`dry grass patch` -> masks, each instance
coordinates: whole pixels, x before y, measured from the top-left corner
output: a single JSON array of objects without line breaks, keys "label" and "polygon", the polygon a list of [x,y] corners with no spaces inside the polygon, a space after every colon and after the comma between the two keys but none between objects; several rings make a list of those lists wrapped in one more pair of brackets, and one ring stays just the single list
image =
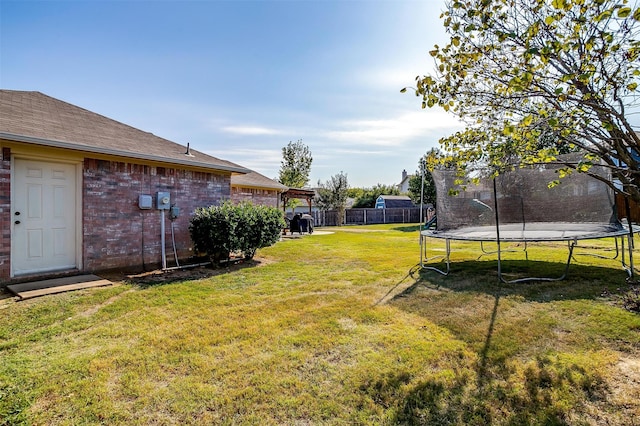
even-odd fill
[{"label": "dry grass patch", "polygon": [[[624,274],[601,259],[585,260],[572,269],[568,282],[501,286],[495,280],[495,261],[488,257],[477,260],[477,247],[464,244],[456,254],[453,274],[446,278],[415,269],[419,253],[415,228],[387,226],[337,228],[334,234],[286,240],[260,252],[260,263],[220,269],[146,276],[125,281],[114,287],[51,296],[26,303],[14,303],[0,311],[0,424],[426,424],[624,424],[624,419],[640,415],[637,390],[640,317],[617,307],[613,299],[600,297],[604,288],[614,289],[624,283]],[[514,252],[507,266],[516,270],[530,267],[557,268],[553,261],[524,265]],[[545,246],[540,253],[559,264],[564,247]]]}]

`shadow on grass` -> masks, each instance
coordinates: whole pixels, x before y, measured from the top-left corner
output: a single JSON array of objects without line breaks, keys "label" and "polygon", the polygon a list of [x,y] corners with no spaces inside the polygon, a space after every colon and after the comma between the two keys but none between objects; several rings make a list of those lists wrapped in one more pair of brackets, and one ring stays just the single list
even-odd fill
[{"label": "shadow on grass", "polygon": [[[564,425],[572,423],[570,411],[588,404],[606,400],[609,391],[603,378],[598,371],[591,371],[555,356],[544,354],[535,355],[530,362],[523,365],[524,371],[518,371],[500,349],[500,344],[493,343],[501,296],[496,293],[493,298],[493,306],[484,341],[478,351],[478,360],[473,364],[467,364],[461,355],[458,361],[453,357],[453,365],[448,374],[427,380],[412,383],[406,372],[394,372],[361,388],[375,396],[374,401],[388,407],[396,403],[394,423],[410,425],[484,425],[497,423],[511,425],[533,424]],[[395,401],[385,399],[387,395],[396,397]],[[402,387],[409,390],[403,394]]]},{"label": "shadow on grass", "polygon": [[396,231],[405,232],[418,232],[421,228],[419,224],[413,224],[411,225],[405,225],[392,228],[391,229]]},{"label": "shadow on grass", "polygon": [[156,270],[132,275],[128,275],[122,280],[136,285],[142,288],[170,284],[187,281],[204,279],[212,277],[235,272],[243,269],[257,267],[262,265],[263,261],[254,258],[249,260],[245,259],[235,261],[225,266],[214,268],[210,265],[191,267],[186,266],[182,268],[163,270]]},{"label": "shadow on grass", "polygon": [[[390,295],[394,293],[409,277],[414,281],[410,288],[412,287],[418,282],[419,278],[420,265],[419,263],[410,268],[410,269],[406,275],[397,283],[387,291],[387,293],[375,302],[372,306],[375,306],[387,301]],[[408,290],[405,289],[401,294]]]},{"label": "shadow on grass", "polygon": [[[558,395],[569,391],[575,396],[579,395],[583,401],[598,401],[604,397],[606,389],[598,375],[572,365],[566,365],[548,357],[541,357],[525,369],[522,381],[522,389],[515,391],[507,381],[509,377],[487,379],[482,387],[475,386],[466,375],[460,374],[448,379],[432,379],[415,384],[398,405],[393,423],[409,425],[486,425],[493,424],[522,425],[540,424],[549,425],[562,425],[571,424],[571,415],[566,404]],[[378,396],[392,395],[399,391],[399,386],[409,382],[402,373],[382,378],[373,384]]]},{"label": "shadow on grass", "polygon": [[[611,291],[626,285],[627,274],[622,269],[588,265],[571,264],[566,279],[558,281],[535,281],[515,283],[503,283],[499,281],[497,270],[497,261],[463,261],[451,263],[451,272],[447,277],[433,271],[421,270],[417,281],[414,286],[405,290],[404,295],[410,294],[417,286],[428,286],[432,288],[445,288],[453,291],[466,292],[482,292],[492,295],[516,295],[531,301],[544,302],[572,299],[593,299],[601,296],[604,291]],[[504,278],[509,280],[525,277],[561,277],[565,267],[565,263],[525,260],[502,260],[502,273]]]},{"label": "shadow on grass", "polygon": [[[403,292],[394,297],[391,303],[400,308],[420,315],[449,330],[462,341],[467,341],[465,348],[478,354],[475,361],[463,354],[450,354],[441,369],[446,369],[447,374],[435,374],[427,380],[414,381],[409,374],[400,370],[368,381],[360,388],[379,405],[395,408],[393,423],[413,425],[483,425],[496,423],[509,425],[532,424],[559,425],[571,424],[585,405],[595,405],[606,400],[609,390],[600,372],[587,369],[570,359],[557,356],[542,349],[525,356],[527,345],[550,334],[543,316],[539,317],[541,324],[527,328],[526,318],[498,322],[503,303],[512,307],[514,301],[504,302],[508,295],[534,302],[571,299],[591,299],[601,296],[603,285],[618,278],[624,283],[625,271],[579,265],[572,266],[571,278],[565,281],[506,284],[498,282],[495,262],[468,261],[456,263],[450,277],[427,271],[409,272],[417,281]],[[564,265],[545,262],[505,261],[506,273],[562,272]],[[413,295],[421,286],[427,290],[426,294]],[[465,317],[461,320],[451,319],[457,316]],[[486,295],[478,297],[479,292]]]}]

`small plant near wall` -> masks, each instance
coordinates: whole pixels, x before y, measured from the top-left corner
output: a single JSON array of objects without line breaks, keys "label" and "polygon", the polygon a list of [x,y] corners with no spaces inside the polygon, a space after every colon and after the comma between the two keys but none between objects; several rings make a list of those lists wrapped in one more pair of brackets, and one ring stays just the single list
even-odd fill
[{"label": "small plant near wall", "polygon": [[252,259],[259,248],[271,246],[278,241],[285,223],[282,212],[276,208],[256,205],[246,202],[235,205],[229,201],[221,205],[197,209],[190,222],[189,230],[196,252],[206,253],[215,267],[222,261],[230,259],[232,253],[237,253],[246,259]]}]

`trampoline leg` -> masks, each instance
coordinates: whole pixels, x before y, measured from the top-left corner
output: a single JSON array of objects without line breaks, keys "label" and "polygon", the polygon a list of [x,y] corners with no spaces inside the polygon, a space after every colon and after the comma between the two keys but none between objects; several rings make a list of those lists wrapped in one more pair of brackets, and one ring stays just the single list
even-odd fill
[{"label": "trampoline leg", "polygon": [[[434,271],[442,275],[447,276],[450,271],[450,252],[451,252],[449,239],[445,239],[446,254],[443,256],[435,256],[430,259],[427,255],[426,246],[426,242],[422,241],[423,237],[425,239],[428,237],[421,236],[421,245],[423,246],[423,250],[421,252],[421,260],[420,265],[422,269]],[[428,264],[426,263],[430,260],[438,259],[443,257],[447,268],[444,270]]]},{"label": "trampoline leg", "polygon": [[573,250],[577,244],[577,240],[572,240],[574,241],[568,242],[568,245],[569,253],[564,273],[558,280],[560,280],[564,279],[567,275],[571,260],[573,256]]},{"label": "trampoline leg", "polygon": [[498,238],[497,240],[497,271],[500,282],[501,281],[506,283],[507,281],[502,277],[501,260],[500,242]]},{"label": "trampoline leg", "polygon": [[628,235],[626,236],[628,243],[629,265],[626,264],[625,256],[624,237],[621,237],[622,253],[622,258],[621,262],[623,268],[627,273],[630,279],[634,278],[633,252],[633,246],[632,235]]},{"label": "trampoline leg", "polygon": [[634,278],[634,273],[633,254],[633,250],[634,246],[633,239],[633,234],[628,235],[629,243],[629,272],[630,278]]},{"label": "trampoline leg", "polygon": [[569,267],[573,256],[573,250],[577,244],[577,240],[572,241],[568,242],[568,255],[567,260],[563,274],[559,278],[541,277],[529,277],[512,280],[506,280],[502,275],[501,270],[501,266],[500,257],[498,260],[498,275],[501,282],[509,284],[522,282],[535,281],[543,281],[547,282],[558,281],[564,280],[568,274]]},{"label": "trampoline leg", "polygon": [[[476,261],[482,258],[483,256],[488,255],[492,255],[497,253],[497,250],[491,251],[485,249],[484,246],[484,242],[480,240],[480,246],[481,254],[477,257]],[[525,259],[528,260],[527,244],[526,240],[523,245],[523,249],[522,250],[525,254]],[[514,248],[515,249],[512,249],[502,250],[503,254],[505,252],[516,252],[521,251]]]},{"label": "trampoline leg", "polygon": [[[606,256],[594,253],[574,253],[577,255],[596,257],[602,259],[613,260],[617,259],[620,255],[621,251],[620,249],[618,240],[620,239],[622,246],[622,252],[624,255],[624,235],[619,237],[614,237],[615,249],[615,256],[611,257]],[[573,259],[577,261],[576,257],[574,255]],[[624,259],[622,259],[623,265],[624,263]]]}]

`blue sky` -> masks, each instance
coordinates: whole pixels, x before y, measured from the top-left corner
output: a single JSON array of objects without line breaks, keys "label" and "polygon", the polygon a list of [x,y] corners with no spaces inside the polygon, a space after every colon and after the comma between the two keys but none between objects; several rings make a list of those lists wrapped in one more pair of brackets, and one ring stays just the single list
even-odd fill
[{"label": "blue sky", "polygon": [[282,158],[281,149],[290,141],[302,140],[312,151],[311,186],[343,170],[352,188],[399,183],[403,168],[413,174],[421,155],[437,144],[438,139],[461,128],[456,119],[440,110],[420,110],[420,100],[411,94],[398,93],[402,87],[411,86],[416,76],[432,72],[433,63],[427,52],[436,44],[444,45],[447,39],[439,16],[445,2],[438,0],[411,1],[407,0],[211,1],[0,1],[0,86],[5,89],[38,91],[171,140],[258,171],[276,179]]}]

